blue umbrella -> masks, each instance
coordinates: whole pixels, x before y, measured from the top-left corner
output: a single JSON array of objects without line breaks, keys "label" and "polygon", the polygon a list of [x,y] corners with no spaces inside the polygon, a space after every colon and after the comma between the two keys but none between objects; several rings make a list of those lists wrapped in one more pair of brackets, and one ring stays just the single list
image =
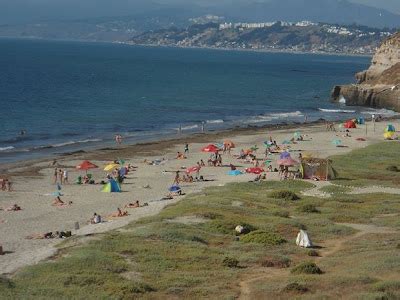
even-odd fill
[{"label": "blue umbrella", "polygon": [[59,197],[64,195],[59,191],[57,191],[53,193],[52,192],[52,196]]},{"label": "blue umbrella", "polygon": [[286,151],[284,153],[283,151],[280,155],[280,159],[286,159],[290,157],[290,153]]},{"label": "blue umbrella", "polygon": [[241,171],[237,170],[232,170],[228,172],[228,175],[233,176],[237,176],[243,174]]},{"label": "blue umbrella", "polygon": [[180,186],[174,185],[170,187],[169,190],[171,192],[178,192],[182,189],[179,187]]},{"label": "blue umbrella", "polygon": [[272,146],[273,144],[273,143],[269,141],[265,141],[264,144],[264,146],[268,148]]},{"label": "blue umbrella", "polygon": [[223,149],[224,148],[224,144],[222,143],[215,143],[214,145],[220,149]]}]

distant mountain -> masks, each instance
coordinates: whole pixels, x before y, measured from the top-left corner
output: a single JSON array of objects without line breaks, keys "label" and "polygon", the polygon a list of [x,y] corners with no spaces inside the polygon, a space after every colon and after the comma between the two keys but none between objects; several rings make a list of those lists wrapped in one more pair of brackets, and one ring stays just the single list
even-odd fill
[{"label": "distant mountain", "polygon": [[255,21],[260,22],[281,20],[288,21],[296,21],[307,20],[319,22],[346,24],[357,24],[381,28],[387,27],[392,28],[400,28],[400,15],[392,13],[383,9],[376,8],[343,0],[272,0],[268,2],[256,2],[249,4],[244,4],[220,7],[215,9],[215,14],[223,14],[229,18],[239,19],[247,21]]}]

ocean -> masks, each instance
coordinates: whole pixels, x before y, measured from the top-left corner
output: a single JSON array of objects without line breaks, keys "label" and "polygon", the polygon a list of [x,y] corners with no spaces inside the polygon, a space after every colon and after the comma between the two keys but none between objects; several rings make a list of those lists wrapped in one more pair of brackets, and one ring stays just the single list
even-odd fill
[{"label": "ocean", "polygon": [[[179,126],[184,134],[199,132],[204,121],[206,131],[238,127],[256,126],[274,123],[304,122],[305,117],[309,122],[320,118],[335,120],[375,112],[371,109],[343,107],[329,102],[329,95],[333,85],[354,82],[354,73],[368,67],[371,58],[324,55],[250,52],[244,51],[222,51],[218,50],[141,47],[117,44],[32,40],[0,39],[0,102],[1,108],[0,131],[0,163],[37,158],[50,155],[108,146],[114,144],[114,134],[122,134],[125,144],[176,136]],[[382,115],[391,112],[381,111]]]}]

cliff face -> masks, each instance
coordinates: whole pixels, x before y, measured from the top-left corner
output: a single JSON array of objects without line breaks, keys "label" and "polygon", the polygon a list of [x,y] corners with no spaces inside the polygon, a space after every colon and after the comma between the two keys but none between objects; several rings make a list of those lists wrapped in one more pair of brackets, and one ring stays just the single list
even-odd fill
[{"label": "cliff face", "polygon": [[400,31],[382,43],[373,58],[370,68],[367,70],[356,74],[357,84],[340,86],[335,86],[332,92],[332,101],[338,101],[344,96],[347,105],[367,106],[379,108],[386,108],[400,111]]}]

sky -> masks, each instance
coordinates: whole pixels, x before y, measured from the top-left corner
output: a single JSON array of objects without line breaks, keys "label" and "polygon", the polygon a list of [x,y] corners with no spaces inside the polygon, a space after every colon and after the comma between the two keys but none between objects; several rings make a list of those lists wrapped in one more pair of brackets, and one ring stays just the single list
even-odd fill
[{"label": "sky", "polygon": [[[0,0],[0,24],[20,22],[27,22],[39,20],[53,19],[54,20],[88,18],[102,16],[118,16],[127,15],[133,12],[138,12],[151,6],[153,2],[159,2],[167,4],[183,4],[194,3],[198,5],[213,5],[217,3],[231,4],[241,2],[260,2],[269,0]],[[350,1],[386,9],[392,12],[400,14],[400,0],[348,0]]]}]

